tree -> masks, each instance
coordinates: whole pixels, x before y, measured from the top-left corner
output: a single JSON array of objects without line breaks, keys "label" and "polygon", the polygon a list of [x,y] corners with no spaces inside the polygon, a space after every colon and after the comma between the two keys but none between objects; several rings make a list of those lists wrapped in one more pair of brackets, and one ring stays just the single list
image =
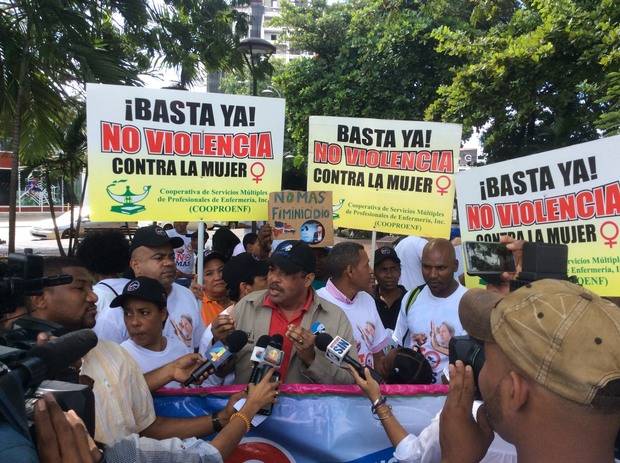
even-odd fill
[{"label": "tree", "polygon": [[[13,156],[10,187],[9,251],[14,252],[17,187],[17,180],[20,158],[52,151],[56,146],[53,125],[61,125],[67,102],[72,94],[79,91],[85,82],[126,83],[138,83],[137,75],[140,70],[135,61],[139,53],[128,38],[138,34],[146,22],[146,0],[109,1],[67,0],[17,0],[0,3],[0,127],[0,137],[11,140]],[[116,14],[126,20],[123,24],[117,26]]]},{"label": "tree", "polygon": [[[458,122],[484,130],[481,140],[491,161],[507,159],[595,139],[603,133],[616,133],[620,124],[620,73],[620,30],[618,4],[611,0],[531,0],[520,2],[496,0],[486,0],[487,8],[477,16],[473,16],[467,25],[459,27],[440,27],[432,34],[439,42],[438,49],[443,55],[463,59],[463,64],[457,67],[453,79],[439,88],[437,100],[426,111],[427,118]],[[508,14],[494,16],[497,10]]]},{"label": "tree", "polygon": [[439,86],[450,82],[450,68],[458,63],[459,59],[438,54],[435,50],[436,43],[431,34],[438,25],[463,22],[471,12],[470,6],[455,7],[443,1],[429,2],[418,0],[356,0],[346,3],[327,4],[325,0],[318,0],[302,6],[294,6],[289,3],[282,3],[282,18],[276,23],[286,29],[286,37],[294,48],[314,53],[313,58],[301,58],[292,62],[281,72],[274,75],[274,82],[283,89],[287,100],[287,131],[292,140],[299,165],[307,155],[308,133],[308,116],[322,115],[419,120],[423,118],[425,109],[434,101],[436,91]]},{"label": "tree", "polygon": [[160,7],[152,9],[155,23],[152,33],[159,57],[156,61],[179,69],[179,86],[185,88],[204,75],[205,71],[229,71],[238,70],[243,67],[243,59],[237,48],[239,41],[247,32],[247,15],[235,9],[247,5],[247,0],[166,0]]}]

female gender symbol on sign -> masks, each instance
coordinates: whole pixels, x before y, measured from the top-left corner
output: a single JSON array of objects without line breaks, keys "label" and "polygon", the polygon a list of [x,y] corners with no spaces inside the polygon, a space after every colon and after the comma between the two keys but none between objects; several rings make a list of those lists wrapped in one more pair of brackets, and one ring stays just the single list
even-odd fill
[{"label": "female gender symbol on sign", "polygon": [[254,162],[250,167],[250,174],[251,172],[253,178],[252,178],[257,184],[261,181],[265,171],[265,166],[260,162]]},{"label": "female gender symbol on sign", "polygon": [[437,188],[437,190],[442,196],[447,193],[449,188],[451,185],[451,178],[445,175],[442,175],[436,178],[435,184]]},{"label": "female gender symbol on sign", "polygon": [[[605,221],[601,226],[599,230],[601,236],[606,240],[604,244],[612,248],[617,244],[616,238],[620,235],[620,229],[616,223],[612,221]],[[605,229],[610,230],[612,234],[606,235],[604,232]]]}]

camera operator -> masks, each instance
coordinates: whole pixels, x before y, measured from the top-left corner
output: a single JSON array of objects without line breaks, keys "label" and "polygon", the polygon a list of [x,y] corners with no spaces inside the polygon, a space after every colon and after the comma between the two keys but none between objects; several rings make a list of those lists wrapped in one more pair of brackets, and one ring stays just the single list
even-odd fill
[{"label": "camera operator", "polygon": [[[208,435],[224,426],[234,411],[232,406],[240,397],[232,396],[226,408],[215,415],[192,418],[168,418],[155,416],[152,397],[144,376],[133,358],[118,344],[101,340],[83,359],[81,373],[94,380],[95,410],[96,431],[95,438],[98,442],[108,444],[128,434],[139,433],[145,436],[160,439],[175,437],[184,438]],[[94,327],[97,297],[92,290],[90,274],[79,261],[66,257],[46,258],[44,265],[44,275],[67,274],[73,277],[72,284],[45,288],[43,294],[29,297],[27,303],[34,316],[61,324],[69,330]],[[173,380],[181,382],[186,380],[191,372],[201,361],[199,354],[190,354],[153,372],[153,380],[159,387]]]},{"label": "camera operator", "polygon": [[[486,360],[479,375],[479,388],[485,403],[483,410],[490,427],[473,419],[471,413],[474,391],[473,370],[459,361],[450,366],[450,391],[440,418],[441,461],[465,463],[481,461],[493,439],[491,429],[516,446],[519,462],[555,461],[589,463],[613,462],[614,443],[620,427],[620,312],[614,304],[579,286],[566,281],[545,279],[530,283],[507,295],[476,289],[470,290],[463,296],[459,308],[459,316],[466,331],[472,336],[483,341]],[[523,243],[506,238],[503,242],[515,253],[518,271]],[[515,275],[505,274],[503,278],[508,279]]]}]

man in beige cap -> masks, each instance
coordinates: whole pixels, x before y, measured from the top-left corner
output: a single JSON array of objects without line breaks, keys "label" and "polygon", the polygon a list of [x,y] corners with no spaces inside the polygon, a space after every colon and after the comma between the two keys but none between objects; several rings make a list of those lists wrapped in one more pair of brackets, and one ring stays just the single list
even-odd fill
[{"label": "man in beige cap", "polygon": [[460,301],[459,314],[463,327],[470,335],[484,342],[486,361],[479,375],[479,386],[485,405],[476,422],[471,415],[474,386],[472,369],[459,361],[450,366],[450,392],[442,413],[440,429],[443,462],[475,463],[484,456],[493,437],[492,430],[516,446],[519,462],[601,463],[613,461],[614,442],[620,428],[620,308],[578,285],[558,280],[542,280],[527,285],[506,296],[478,289],[469,290]]}]

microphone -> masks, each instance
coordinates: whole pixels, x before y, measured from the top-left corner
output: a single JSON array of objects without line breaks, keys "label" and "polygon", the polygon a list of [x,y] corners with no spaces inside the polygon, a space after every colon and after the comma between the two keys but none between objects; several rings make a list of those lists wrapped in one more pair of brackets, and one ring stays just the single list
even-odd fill
[{"label": "microphone", "polygon": [[[278,334],[275,334],[267,346],[262,356],[259,373],[257,375],[257,379],[254,384],[260,382],[269,369],[272,368],[276,370],[271,379],[272,383],[280,379],[279,369],[284,359],[284,352],[282,351],[282,347],[284,339],[282,335]],[[272,413],[273,404],[269,404],[258,411],[258,414],[268,416]]]},{"label": "microphone", "polygon": [[257,379],[260,369],[260,365],[264,351],[267,346],[271,340],[271,337],[268,335],[262,335],[257,341],[254,348],[250,359],[253,365],[253,368],[250,376],[249,383],[257,384]]},{"label": "microphone", "polygon": [[283,361],[284,357],[284,352],[282,351],[283,335],[277,334],[271,338],[271,342],[267,346],[263,354],[261,363],[265,366],[264,371],[269,367],[273,368],[277,370],[279,369]]},{"label": "microphone", "polygon": [[227,361],[230,357],[238,352],[247,344],[248,336],[245,332],[239,330],[235,330],[226,337],[225,344],[219,341],[212,346],[206,354],[207,361],[202,364],[191,373],[189,378],[183,384],[186,388],[192,383],[197,383],[202,376],[206,373],[210,375]]},{"label": "microphone", "polygon": [[65,370],[72,364],[82,358],[93,348],[97,345],[98,339],[94,331],[87,329],[81,329],[53,339],[44,344],[35,346],[27,352],[24,359],[20,361],[20,366],[13,370],[20,379],[24,387],[32,387],[37,386],[48,377],[54,377]]},{"label": "microphone", "polygon": [[[354,367],[358,374],[363,378],[365,377],[364,370],[365,367],[358,362],[359,361],[348,354],[351,349],[351,344],[340,336],[333,337],[326,333],[320,333],[316,335],[315,341],[315,345],[319,350],[325,352],[326,359],[340,367],[344,362]],[[373,369],[368,366],[371,376],[379,383],[383,383],[384,381],[382,377]]]},{"label": "microphone", "polygon": [[325,333],[326,329],[324,325],[319,321],[315,321],[311,326],[311,330],[312,334],[316,335],[320,333]]}]

